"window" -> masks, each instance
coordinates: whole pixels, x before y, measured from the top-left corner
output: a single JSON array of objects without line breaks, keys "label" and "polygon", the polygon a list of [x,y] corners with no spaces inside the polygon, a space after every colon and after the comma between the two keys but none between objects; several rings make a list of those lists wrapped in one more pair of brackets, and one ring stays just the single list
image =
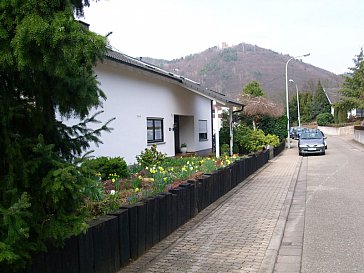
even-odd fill
[{"label": "window", "polygon": [[364,110],[362,109],[356,109],[356,116],[359,117],[364,117]]},{"label": "window", "polygon": [[163,130],[163,119],[159,118],[147,118],[147,142],[150,143],[158,142],[162,142],[164,141]]},{"label": "window", "polygon": [[207,120],[199,120],[199,141],[202,141],[207,140]]}]

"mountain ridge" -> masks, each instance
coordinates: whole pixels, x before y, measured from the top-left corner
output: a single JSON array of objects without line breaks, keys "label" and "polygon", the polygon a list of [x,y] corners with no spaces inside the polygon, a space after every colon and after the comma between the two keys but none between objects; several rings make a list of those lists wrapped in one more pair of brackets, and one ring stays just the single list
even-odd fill
[{"label": "mountain ridge", "polygon": [[[278,102],[283,102],[285,97],[285,65],[291,56],[282,54],[269,49],[265,49],[258,46],[245,43],[241,43],[235,46],[221,48],[216,46],[207,49],[199,53],[195,53],[178,59],[171,60],[155,59],[148,57],[143,57],[143,61],[150,63],[168,71],[178,74],[200,83],[206,87],[222,93],[233,99],[237,99],[240,95],[245,85],[254,80],[259,82],[269,98]],[[343,77],[318,67],[305,63],[302,60],[294,59],[289,63],[288,70],[289,79],[293,79],[297,85],[300,92],[314,92],[319,80],[324,88],[330,88],[339,87],[343,81]],[[296,92],[295,86],[291,84],[289,88],[290,96]]]}]

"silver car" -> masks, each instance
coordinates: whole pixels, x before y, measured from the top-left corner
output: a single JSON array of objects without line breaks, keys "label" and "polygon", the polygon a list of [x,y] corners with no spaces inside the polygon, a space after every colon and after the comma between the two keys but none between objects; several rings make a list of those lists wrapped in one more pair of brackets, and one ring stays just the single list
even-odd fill
[{"label": "silver car", "polygon": [[300,136],[298,141],[298,145],[299,155],[312,154],[320,154],[325,155],[325,140],[323,134],[319,131],[303,131]]}]

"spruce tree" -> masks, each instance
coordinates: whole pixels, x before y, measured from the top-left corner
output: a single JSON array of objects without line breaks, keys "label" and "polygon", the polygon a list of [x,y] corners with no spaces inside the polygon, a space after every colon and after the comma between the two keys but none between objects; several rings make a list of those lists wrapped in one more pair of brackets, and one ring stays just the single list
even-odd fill
[{"label": "spruce tree", "polygon": [[345,77],[345,81],[343,87],[340,91],[344,97],[336,106],[344,112],[351,109],[356,108],[364,109],[364,54],[362,47],[360,53],[353,59],[355,67],[350,68],[351,72]]},{"label": "spruce tree", "polygon": [[242,94],[245,95],[250,95],[254,97],[265,96],[265,92],[264,91],[261,87],[259,83],[256,81],[251,81],[246,85],[244,86]]},{"label": "spruce tree", "polygon": [[[33,252],[45,249],[45,241],[61,241],[65,238],[78,233],[86,228],[85,213],[82,209],[84,200],[84,190],[92,180],[89,171],[72,162],[89,146],[90,141],[99,142],[98,136],[102,130],[107,130],[106,125],[95,131],[87,128],[88,122],[96,122],[95,116],[87,118],[91,109],[100,105],[105,96],[99,88],[93,69],[97,61],[101,60],[105,54],[106,44],[105,38],[91,32],[76,20],[75,15],[82,15],[84,7],[90,5],[88,0],[14,0],[0,2],[0,213],[0,272],[6,272],[11,268],[24,267]],[[57,119],[57,113],[61,116],[85,119],[85,121],[72,127],[67,126]]]},{"label": "spruce tree", "polygon": [[314,97],[314,101],[317,101],[320,106],[320,110],[319,113],[331,113],[331,106],[329,101],[322,86],[320,80],[317,85],[316,93],[315,93]]}]

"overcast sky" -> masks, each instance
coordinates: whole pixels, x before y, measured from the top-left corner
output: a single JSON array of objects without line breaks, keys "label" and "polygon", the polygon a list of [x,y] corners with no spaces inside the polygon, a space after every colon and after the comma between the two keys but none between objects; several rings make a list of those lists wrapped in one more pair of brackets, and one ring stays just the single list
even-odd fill
[{"label": "overcast sky", "polygon": [[170,60],[201,52],[208,48],[219,45],[223,42],[233,45],[241,43],[247,43],[273,50],[279,53],[295,56],[311,53],[309,57],[302,59],[307,63],[338,74],[347,72],[349,67],[353,66],[353,59],[364,45],[364,0],[204,0],[101,0],[97,2],[91,0],[91,6],[85,9],[85,18],[81,19],[90,24],[90,29],[102,35],[113,32],[109,37],[111,45],[124,53],[133,57],[150,57]]}]

